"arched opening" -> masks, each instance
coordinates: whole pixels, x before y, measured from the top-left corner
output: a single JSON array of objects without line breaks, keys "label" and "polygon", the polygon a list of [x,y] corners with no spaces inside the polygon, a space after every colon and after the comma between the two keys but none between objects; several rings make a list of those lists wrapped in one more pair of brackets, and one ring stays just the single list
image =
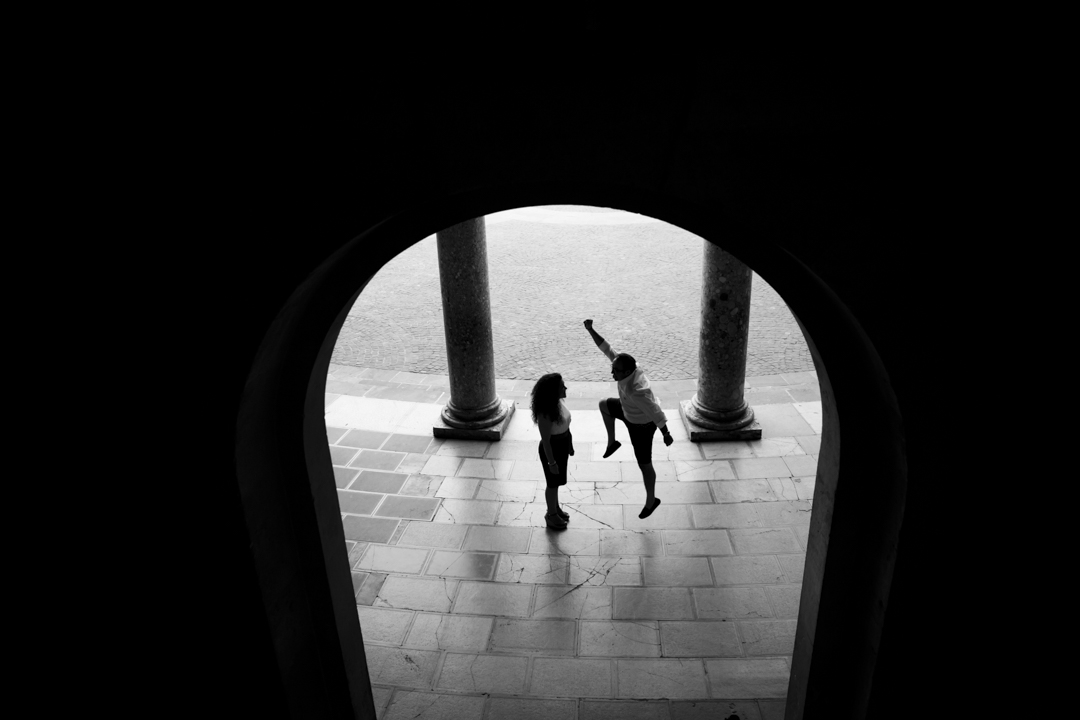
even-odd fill
[{"label": "arched opening", "polygon": [[[279,655],[295,673],[286,672],[286,694],[321,684],[313,660],[321,656],[323,672],[338,669],[358,708],[367,701],[367,678],[322,420],[323,388],[333,342],[357,293],[385,261],[416,239],[462,220],[522,205],[587,204],[616,207],[665,220],[707,239],[724,237],[724,248],[764,275],[784,295],[802,327],[817,366],[823,404],[823,430],[815,502],[818,507],[810,532],[789,700],[801,706],[831,683],[822,669],[868,680],[874,669],[865,663],[865,649],[851,656],[851,647],[863,648],[879,634],[891,570],[889,562],[899,524],[905,469],[899,418],[885,372],[865,335],[829,288],[793,256],[774,244],[744,232],[716,211],[667,197],[626,190],[550,183],[509,189],[488,188],[404,213],[366,231],[340,249],[297,292],[268,335],[251,375],[238,429],[238,474],[272,632],[279,640]],[[880,483],[858,507],[836,505],[836,491],[843,478],[847,498],[858,498],[866,489],[855,482],[858,477],[879,477]],[[866,424],[846,429],[844,462],[840,460],[839,408],[855,413]],[[284,600],[303,596],[309,605],[306,613]],[[834,382],[824,367],[841,369]]]}]

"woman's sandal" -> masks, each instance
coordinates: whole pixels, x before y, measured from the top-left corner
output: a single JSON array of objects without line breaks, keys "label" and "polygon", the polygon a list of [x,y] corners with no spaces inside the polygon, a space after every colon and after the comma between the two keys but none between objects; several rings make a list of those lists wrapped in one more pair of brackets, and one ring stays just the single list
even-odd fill
[{"label": "woman's sandal", "polygon": [[568,522],[570,516],[560,508],[559,508],[557,512],[560,518],[561,517],[564,521]]},{"label": "woman's sandal", "polygon": [[559,530],[566,529],[567,525],[566,521],[557,515],[553,515],[549,513],[545,515],[546,524],[549,529]]}]

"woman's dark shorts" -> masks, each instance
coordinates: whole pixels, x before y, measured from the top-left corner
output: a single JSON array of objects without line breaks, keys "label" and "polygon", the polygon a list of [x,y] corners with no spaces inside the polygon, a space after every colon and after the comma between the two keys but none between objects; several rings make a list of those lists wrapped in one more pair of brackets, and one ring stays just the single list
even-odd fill
[{"label": "woman's dark shorts", "polygon": [[548,488],[566,485],[567,479],[567,468],[569,451],[572,446],[572,433],[568,430],[563,433],[551,436],[550,440],[552,449],[559,472],[557,476],[550,473],[547,458],[545,454],[542,439],[539,444],[538,451]]},{"label": "woman's dark shorts", "polygon": [[618,398],[606,398],[608,414],[623,421],[629,433],[635,456],[639,465],[650,464],[653,438],[658,426],[652,421],[644,424],[632,423],[626,420],[622,407],[621,402]]}]

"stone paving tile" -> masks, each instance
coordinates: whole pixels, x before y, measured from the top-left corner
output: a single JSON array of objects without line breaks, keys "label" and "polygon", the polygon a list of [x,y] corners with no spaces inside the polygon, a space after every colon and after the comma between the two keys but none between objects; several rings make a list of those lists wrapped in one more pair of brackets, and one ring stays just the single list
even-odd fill
[{"label": "stone paving tile", "polygon": [[475,525],[470,528],[463,545],[463,550],[484,550],[498,552],[510,552],[523,553],[527,552],[530,539],[531,531],[527,528]]},{"label": "stone paving tile", "polygon": [[573,620],[533,620],[529,619],[497,618],[491,638],[491,648],[493,652],[515,652],[571,655],[575,654],[575,643],[577,622]]},{"label": "stone paving tile", "polygon": [[568,464],[568,475],[578,482],[594,482],[615,483],[620,481],[622,477],[620,466],[614,463],[577,460],[575,456]]},{"label": "stone paving tile", "polygon": [[[654,450],[652,466],[656,474],[657,483],[679,481],[676,471],[675,460],[667,461],[657,458],[657,454]],[[623,483],[643,484],[642,473],[636,462],[620,462]],[[680,458],[681,461],[689,461],[684,458]],[[629,446],[629,442],[623,444]]]},{"label": "stone paving tile", "polygon": [[[356,605],[372,606],[376,600],[388,576],[383,573],[353,573]],[[358,575],[366,576],[357,591],[355,581]]]},{"label": "stone paving tile", "polygon": [[358,454],[348,464],[349,467],[379,470],[392,471],[396,470],[406,455],[402,453],[387,452],[379,450],[360,450]]},{"label": "stone paving tile", "polygon": [[711,659],[705,661],[710,679],[712,696],[718,698],[781,698],[786,697],[790,673],[788,662],[782,658],[749,658],[747,659]]},{"label": "stone paving tile", "polygon": [[773,701],[759,700],[758,705],[761,710],[761,716],[762,720],[785,720],[786,714],[786,700],[779,700]]},{"label": "stone paving tile", "polygon": [[466,499],[473,499],[481,482],[480,478],[452,477],[443,479],[434,494],[437,497],[443,498]]},{"label": "stone paving tile", "polygon": [[822,414],[823,410],[821,401],[809,401],[805,402],[797,402],[793,404],[794,409],[798,412],[812,429],[814,433],[820,434],[822,431]]},{"label": "stone paving tile", "polygon": [[351,541],[346,541],[346,545],[348,549],[348,555],[350,568],[354,568],[357,562],[368,547],[367,543],[359,543]]},{"label": "stone paving tile", "polygon": [[456,525],[432,522],[413,521],[408,523],[398,543],[400,545],[436,548],[456,549],[460,548],[466,534],[468,527],[464,525]]},{"label": "stone paving tile", "polygon": [[[622,530],[622,508],[616,505],[586,505],[570,505],[567,511],[571,516],[571,521],[576,529]],[[543,514],[541,513],[538,522],[533,523],[539,525],[543,524]],[[537,503],[540,508],[544,508],[543,503]]]},{"label": "stone paving tile", "polygon": [[[431,456],[426,454],[407,453],[402,461],[398,466],[396,472],[411,474],[420,474],[427,463]],[[402,493],[405,494],[403,489]]]},{"label": "stone paving tile", "polygon": [[786,500],[757,506],[758,517],[765,527],[780,526],[809,525],[811,517],[812,501],[799,501]]},{"label": "stone paving tile", "polygon": [[766,592],[773,606],[776,618],[797,619],[801,595],[802,584],[766,587]]},{"label": "stone paving tile", "polygon": [[678,482],[693,482],[713,480],[733,480],[737,478],[729,460],[698,460],[696,461],[676,461],[675,466]]},{"label": "stone paving tile", "polygon": [[791,655],[794,647],[797,620],[789,620],[741,622],[737,623],[742,640],[743,650],[746,656],[763,655]]},{"label": "stone paving tile", "polygon": [[761,458],[739,459],[732,460],[732,464],[738,479],[772,478],[777,477],[789,477],[791,473],[783,458],[775,457],[773,458]]},{"label": "stone paving tile", "polygon": [[509,479],[511,470],[516,461],[508,460],[483,458],[465,457],[456,473],[456,477],[470,477],[503,480]]},{"label": "stone paving tile", "polygon": [[754,457],[754,453],[748,442],[744,441],[730,441],[730,442],[705,443],[702,451],[705,459],[714,460],[748,459]]},{"label": "stone paving tile", "polygon": [[648,588],[621,588],[614,588],[614,610],[611,618],[619,620],[632,619],[651,620],[693,619],[694,615],[689,588],[660,587]]},{"label": "stone paving tile", "polygon": [[655,496],[662,500],[662,504],[648,517],[643,519],[638,517],[644,505],[623,505],[623,527],[630,531],[654,531],[658,528],[693,528],[695,524],[691,521],[690,506],[683,504],[669,504],[667,496],[662,496],[658,489]]},{"label": "stone paving tile", "polygon": [[605,529],[600,531],[600,543],[601,555],[664,555],[664,538],[660,530],[648,531],[638,531]]},{"label": "stone paving tile", "polygon": [[452,439],[445,439],[442,443],[437,452],[438,456],[470,457],[471,458],[483,458],[491,443],[483,441]]},{"label": "stone paving tile", "polygon": [[616,585],[629,586],[641,586],[643,582],[639,557],[601,557],[576,555],[569,558],[569,584],[575,586],[579,585],[592,586]]},{"label": "stone paving tile", "polygon": [[412,574],[419,574],[428,557],[429,551],[425,549],[419,549],[384,546],[379,544],[371,544],[355,567],[360,570],[377,571]]},{"label": "stone paving tile", "polygon": [[443,499],[434,519],[435,522],[492,525],[499,511],[499,503],[488,501],[453,499]]},{"label": "stone paving tile", "polygon": [[723,621],[663,621],[658,624],[664,657],[739,657],[743,655],[735,623]]},{"label": "stone paving tile", "polygon": [[723,587],[719,588],[691,588],[698,618],[721,620],[766,618],[770,620],[773,616],[770,604],[763,587]]},{"label": "stone paving tile", "polygon": [[462,461],[461,457],[446,455],[433,455],[428,458],[419,474],[428,475],[433,475],[447,477],[451,477],[455,475]]},{"label": "stone paving tile", "polygon": [[800,446],[796,438],[792,437],[774,437],[748,442],[754,457],[783,457],[795,455],[805,455],[806,451]]},{"label": "stone paving tile", "polygon": [[759,408],[755,408],[755,419],[762,425],[762,438],[781,437],[791,437],[818,433],[814,429],[799,412],[794,404],[778,404],[776,405],[764,405]]},{"label": "stone paving tile", "polygon": [[649,586],[710,586],[714,585],[708,557],[642,557],[641,561],[644,574],[644,585]]},{"label": "stone paving tile", "polygon": [[713,720],[717,718],[738,718],[742,720],[762,720],[757,702],[748,700],[701,700],[699,701],[680,701],[671,703],[671,720]]},{"label": "stone paving tile", "polygon": [[386,647],[364,643],[364,647],[371,682],[402,687],[429,687],[440,656],[439,651],[431,651]]},{"label": "stone paving tile", "polygon": [[793,525],[791,528],[801,546],[801,548],[804,552],[808,547],[809,525]]},{"label": "stone paving tile", "polygon": [[591,619],[611,619],[611,587],[537,586],[535,603],[532,618],[568,618]]},{"label": "stone paving tile", "polygon": [[533,669],[529,685],[529,692],[536,695],[556,696],[577,698],[590,697],[612,697],[612,662],[604,659],[550,658],[537,657],[533,663]]},{"label": "stone paving tile", "polygon": [[708,697],[704,667],[701,659],[621,659],[616,661],[618,680],[618,696],[630,698],[703,698]]},{"label": "stone paving tile", "polygon": [[778,499],[788,501],[797,500],[812,501],[816,482],[815,477],[793,478],[771,478],[767,480]]},{"label": "stone paving tile", "polygon": [[390,451],[421,454],[427,452],[427,450],[432,443],[433,438],[426,436],[422,436],[402,434],[392,434],[380,448],[386,451]]},{"label": "stone paving tile", "polygon": [[778,560],[786,578],[788,583],[802,583],[806,557],[805,553],[796,555],[781,555],[777,556]]},{"label": "stone paving tile", "polygon": [[531,599],[534,586],[513,584],[462,581],[453,606],[454,614],[490,615],[502,617],[528,617]]},{"label": "stone paving tile", "polygon": [[464,695],[420,692],[408,690],[401,690],[394,693],[393,701],[388,706],[385,714],[378,716],[382,720],[481,720],[484,714],[485,695]]},{"label": "stone paving tile", "polygon": [[660,637],[657,620],[635,621],[584,621],[580,621],[580,656],[622,657],[659,657],[661,653]]},{"label": "stone paving tile", "polygon": [[384,498],[384,494],[378,494],[338,489],[337,496],[340,512],[358,515],[370,515]]},{"label": "stone paving tile", "polygon": [[[372,690],[373,698],[376,710],[376,718],[384,718],[386,715],[386,709],[390,701],[391,696],[394,691],[394,687],[386,687],[372,686]],[[402,693],[411,692],[402,690]]]},{"label": "stone paving tile", "polygon": [[794,385],[787,388],[788,393],[796,403],[806,402],[821,401],[820,387],[816,384],[812,385]]},{"label": "stone paving tile", "polygon": [[332,445],[336,443],[339,438],[340,438],[348,432],[348,428],[328,427],[326,429],[328,444]]},{"label": "stone paving tile", "polygon": [[535,555],[525,555],[509,553],[503,553],[500,558],[495,578],[495,582],[516,583],[551,584],[566,585],[568,572],[568,560],[567,556]]},{"label": "stone paving tile", "polygon": [[531,481],[482,480],[476,495],[477,499],[486,500],[521,502],[533,502],[543,498],[542,491],[538,491],[537,482]]},{"label": "stone paving tile", "polygon": [[387,576],[372,606],[443,612],[449,611],[456,587],[458,581],[438,578],[417,578],[394,576]]},{"label": "stone paving tile", "polygon": [[451,551],[435,551],[432,555],[431,560],[424,572],[426,576],[450,577],[465,579],[491,579],[496,566],[498,555],[494,553],[462,552]]},{"label": "stone paving tile", "polygon": [[570,528],[560,531],[537,527],[532,529],[528,553],[533,554],[564,555],[581,555],[594,556],[599,554],[600,548],[600,538],[598,529],[586,529]]},{"label": "stone paving tile", "polygon": [[351,577],[353,586],[354,596],[357,594],[368,577],[370,573],[360,572],[351,572]]},{"label": "stone paving tile", "polygon": [[695,526],[699,528],[728,528],[761,527],[761,522],[757,510],[760,504],[739,504],[691,505],[691,513]]},{"label": "stone paving tile", "polygon": [[359,475],[360,471],[353,469],[338,467],[333,467],[336,487],[340,489],[347,488],[355,479]]},{"label": "stone paving tile", "polygon": [[486,650],[493,623],[493,618],[421,613],[417,613],[405,642],[406,646],[412,648],[461,651],[466,652],[482,652]]},{"label": "stone paving tile", "polygon": [[431,520],[434,516],[441,501],[435,498],[430,498],[395,495],[387,495],[374,514],[379,517],[391,517],[422,520]]},{"label": "stone paving tile", "polygon": [[788,467],[792,476],[809,476],[811,477],[816,476],[818,460],[817,455],[799,455],[797,456],[788,456],[783,458],[785,463]]},{"label": "stone paving tile", "polygon": [[345,466],[358,454],[358,450],[353,448],[333,446],[329,446],[329,450],[331,458],[332,465]]},{"label": "stone paving tile", "polygon": [[362,633],[365,643],[372,642],[377,642],[395,645],[400,645],[405,636],[406,631],[413,618],[413,613],[409,611],[377,608],[364,606],[356,606]]},{"label": "stone paving tile", "polygon": [[487,712],[483,720],[574,720],[577,700],[513,698],[493,697],[489,700]]},{"label": "stone paving tile", "polygon": [[596,483],[595,496],[597,504],[610,505],[627,505],[642,506],[646,498],[646,492],[639,474],[636,480],[608,485],[603,483]]},{"label": "stone paving tile", "polygon": [[754,388],[744,393],[744,399],[752,408],[756,408],[761,405],[777,404],[784,403],[790,403],[794,400],[785,387],[762,387],[760,388]]},{"label": "stone paving tile", "polygon": [[431,391],[420,388],[390,387],[377,387],[365,393],[365,397],[416,403],[437,404],[442,400],[443,393],[436,391]]},{"label": "stone paving tile", "polygon": [[785,386],[790,383],[786,380],[782,374],[770,374],[769,375],[751,376],[746,377],[745,384],[749,387],[776,386]]},{"label": "stone paving tile", "polygon": [[821,435],[816,435],[802,436],[795,438],[805,453],[817,455],[820,451],[821,439]]},{"label": "stone paving tile", "polygon": [[511,471],[509,479],[517,481],[543,481],[545,478],[543,468],[538,459],[534,462],[521,460],[515,461]]},{"label": "stone paving tile", "polygon": [[484,457],[490,459],[501,459],[513,461],[520,460],[526,461],[533,460],[539,462],[538,455],[538,447],[536,443],[530,442],[501,440],[503,441],[491,443]]},{"label": "stone paving tile", "polygon": [[579,709],[578,720],[671,720],[667,702],[654,702],[615,700],[610,701],[582,700]]},{"label": "stone paving tile", "polygon": [[709,558],[715,577],[716,586],[783,583],[785,576],[775,556],[769,555],[759,556],[738,556],[716,557]]},{"label": "stone paving tile", "polygon": [[337,441],[336,445],[347,446],[352,448],[371,449],[375,450],[380,448],[390,435],[387,433],[358,429],[352,429]]},{"label": "stone paving tile", "polygon": [[362,470],[349,489],[349,490],[383,493],[397,493],[408,479],[409,475],[405,474],[370,470]]},{"label": "stone paving tile", "polygon": [[[529,503],[510,502],[494,503],[499,505],[497,520],[493,521],[495,525],[507,527],[522,527],[545,528],[546,504],[537,502]],[[568,513],[572,512],[570,507],[563,505],[564,509]],[[575,526],[580,526],[581,522],[574,522]]]},{"label": "stone paving tile", "polygon": [[373,518],[350,515],[345,515],[342,520],[344,535],[346,539],[361,542],[387,543],[393,535],[399,523],[398,519],[382,518]]},{"label": "stone paving tile", "polygon": [[731,541],[737,554],[758,554],[797,553],[802,550],[790,528],[782,527],[780,528],[753,528],[733,529],[728,531],[731,535]]},{"label": "stone paving tile", "polygon": [[529,658],[524,656],[447,653],[438,680],[436,687],[464,692],[519,694],[524,691]]},{"label": "stone paving tile", "polygon": [[718,529],[701,529],[697,530],[664,530],[664,551],[669,555],[734,555],[728,534],[730,530]]},{"label": "stone paving tile", "polygon": [[763,479],[749,480],[711,481],[709,484],[718,503],[771,502],[779,499],[769,479]]}]

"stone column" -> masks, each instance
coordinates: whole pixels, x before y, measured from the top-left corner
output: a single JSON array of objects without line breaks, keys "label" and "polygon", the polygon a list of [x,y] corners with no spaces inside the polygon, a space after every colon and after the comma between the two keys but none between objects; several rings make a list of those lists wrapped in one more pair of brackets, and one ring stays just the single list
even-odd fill
[{"label": "stone column", "polygon": [[744,393],[752,279],[750,268],[712,243],[704,240],[704,248],[698,389],[693,399],[680,402],[680,413],[692,442],[761,439],[761,427],[754,419],[754,412],[745,401]]},{"label": "stone column", "polygon": [[441,422],[433,427],[434,437],[488,440],[500,440],[514,411],[514,403],[502,401],[495,392],[493,345],[488,278],[484,218],[480,217],[450,227],[437,233],[437,247],[451,397],[441,414]]}]

